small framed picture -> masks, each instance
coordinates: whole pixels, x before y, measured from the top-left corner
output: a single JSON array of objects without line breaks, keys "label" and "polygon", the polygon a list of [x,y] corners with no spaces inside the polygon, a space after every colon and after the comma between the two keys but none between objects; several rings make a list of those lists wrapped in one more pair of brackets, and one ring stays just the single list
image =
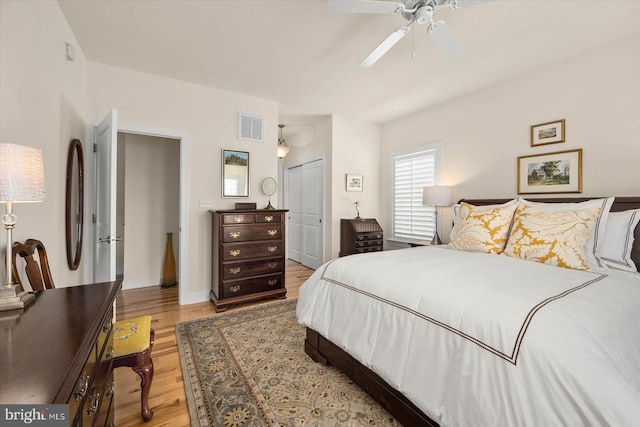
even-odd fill
[{"label": "small framed picture", "polygon": [[542,145],[552,144],[565,142],[565,120],[564,119],[556,121],[531,126],[531,147]]},{"label": "small framed picture", "polygon": [[582,193],[582,149],[578,149],[537,155],[522,156],[518,157],[518,194],[574,193]]},{"label": "small framed picture", "polygon": [[347,174],[346,177],[346,191],[359,191],[359,192],[363,191],[363,175]]}]

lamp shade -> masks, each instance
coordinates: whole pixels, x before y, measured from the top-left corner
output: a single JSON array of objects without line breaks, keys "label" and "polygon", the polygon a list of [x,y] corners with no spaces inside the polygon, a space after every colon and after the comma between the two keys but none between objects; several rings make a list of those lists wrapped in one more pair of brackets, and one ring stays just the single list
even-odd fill
[{"label": "lamp shade", "polygon": [[451,187],[445,186],[427,186],[423,188],[423,206],[449,206],[451,203]]},{"label": "lamp shade", "polygon": [[43,158],[41,149],[12,144],[0,143],[0,203],[12,202],[16,203],[35,202],[41,202],[45,200],[45,192]]},{"label": "lamp shade", "polygon": [[288,153],[290,149],[288,146],[284,145],[278,145],[277,150],[277,157],[280,158],[284,158]]}]

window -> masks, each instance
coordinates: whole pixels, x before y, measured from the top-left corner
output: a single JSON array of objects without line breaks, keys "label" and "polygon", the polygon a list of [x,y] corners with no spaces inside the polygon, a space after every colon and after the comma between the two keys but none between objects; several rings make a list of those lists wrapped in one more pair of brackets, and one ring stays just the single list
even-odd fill
[{"label": "window", "polygon": [[434,207],[422,206],[422,197],[423,187],[437,184],[439,180],[441,145],[436,144],[427,147],[423,147],[406,152],[392,154],[390,161],[390,175],[391,179],[390,198],[390,222],[392,229],[390,235],[390,240],[405,242],[413,240],[431,240],[435,232]]}]

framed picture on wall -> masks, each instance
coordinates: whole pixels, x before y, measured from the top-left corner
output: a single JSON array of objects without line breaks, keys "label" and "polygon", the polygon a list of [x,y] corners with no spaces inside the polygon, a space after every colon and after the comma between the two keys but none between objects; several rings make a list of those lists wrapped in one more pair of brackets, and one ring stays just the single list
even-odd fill
[{"label": "framed picture on wall", "polygon": [[578,149],[537,155],[522,156],[518,157],[518,194],[570,193],[578,193],[582,192],[582,149]]},{"label": "framed picture on wall", "polygon": [[347,174],[346,177],[346,191],[359,191],[359,192],[363,191],[363,175]]},{"label": "framed picture on wall", "polygon": [[222,151],[222,197],[249,197],[249,152],[224,149]]},{"label": "framed picture on wall", "polygon": [[565,120],[564,119],[556,121],[531,126],[531,147],[542,145],[552,144],[565,142]]}]

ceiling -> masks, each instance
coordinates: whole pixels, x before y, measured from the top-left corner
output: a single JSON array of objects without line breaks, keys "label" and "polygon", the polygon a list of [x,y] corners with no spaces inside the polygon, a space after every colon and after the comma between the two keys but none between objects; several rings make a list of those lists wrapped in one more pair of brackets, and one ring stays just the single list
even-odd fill
[{"label": "ceiling", "polygon": [[[550,66],[561,59],[579,54],[640,32],[640,0],[499,0],[460,10],[444,10],[436,16],[447,22],[465,48],[465,57],[454,62],[447,61],[436,49],[423,26],[417,26],[371,68],[359,68],[358,63],[394,30],[407,22],[400,15],[340,14],[325,12],[325,0],[243,0],[175,1],[57,0],[87,59],[113,65],[276,101],[280,104],[280,121],[286,123],[309,123],[324,115],[339,114],[374,123],[383,123],[533,70]],[[412,34],[414,38],[416,58],[412,59]]]}]

